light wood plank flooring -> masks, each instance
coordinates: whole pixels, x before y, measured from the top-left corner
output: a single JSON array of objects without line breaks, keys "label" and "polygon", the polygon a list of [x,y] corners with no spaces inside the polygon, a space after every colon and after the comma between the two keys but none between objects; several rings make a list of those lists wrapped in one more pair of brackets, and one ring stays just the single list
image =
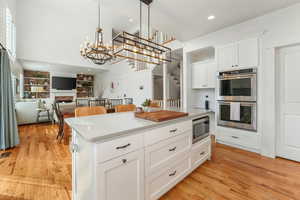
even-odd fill
[{"label": "light wood plank flooring", "polygon": [[[180,183],[173,189],[161,198],[161,200],[300,200],[300,163],[295,162],[282,159],[272,159],[263,157],[256,154],[233,148],[219,144],[214,144],[212,160],[207,162]],[[13,153],[8,157],[0,159],[0,200],[71,200],[71,157],[67,146],[63,144],[57,144],[55,139],[57,128],[55,125],[43,124],[35,125],[20,126],[19,130],[21,138],[21,146],[8,151]]]}]

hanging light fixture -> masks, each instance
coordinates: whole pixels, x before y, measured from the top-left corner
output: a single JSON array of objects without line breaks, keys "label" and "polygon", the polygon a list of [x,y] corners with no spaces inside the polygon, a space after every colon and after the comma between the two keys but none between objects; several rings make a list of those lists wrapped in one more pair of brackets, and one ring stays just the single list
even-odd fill
[{"label": "hanging light fixture", "polygon": [[95,33],[95,41],[96,42],[92,43],[87,38],[85,42],[80,47],[80,52],[83,57],[90,60],[95,64],[100,65],[102,65],[113,59],[112,48],[104,45],[103,40],[103,31],[100,26],[101,26],[100,21],[100,0],[98,2],[98,26]]},{"label": "hanging light fixture", "polygon": [[[158,65],[164,62],[171,62],[171,49],[167,47],[152,41],[150,37],[150,5],[153,0],[140,0],[140,29],[139,34],[131,34],[124,31],[120,33],[115,37],[113,39],[112,43],[114,56],[118,57],[123,58],[144,64],[146,63]],[[142,2],[148,6],[148,38],[143,38],[142,31]],[[144,69],[148,67],[143,67]]]}]

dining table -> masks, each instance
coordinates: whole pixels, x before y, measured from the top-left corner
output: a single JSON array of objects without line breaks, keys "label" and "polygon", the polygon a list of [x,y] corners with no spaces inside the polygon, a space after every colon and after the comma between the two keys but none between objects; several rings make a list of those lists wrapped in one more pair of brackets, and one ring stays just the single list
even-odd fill
[{"label": "dining table", "polygon": [[[76,117],[75,116],[76,103],[74,102],[70,102],[72,103],[61,103],[60,106],[60,110],[63,115],[63,119],[72,118]],[[69,145],[72,134],[71,128],[70,128],[68,124],[64,122],[64,135],[63,142],[65,145]],[[109,106],[104,107],[106,108],[107,113],[114,113],[116,109],[110,106]]]}]

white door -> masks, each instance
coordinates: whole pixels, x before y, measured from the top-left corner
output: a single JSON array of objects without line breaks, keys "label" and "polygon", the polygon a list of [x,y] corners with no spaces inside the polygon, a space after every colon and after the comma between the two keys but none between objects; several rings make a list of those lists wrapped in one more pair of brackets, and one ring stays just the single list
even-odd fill
[{"label": "white door", "polygon": [[225,46],[218,49],[218,67],[219,71],[225,70],[229,69],[233,67],[236,67],[237,63],[237,44],[231,44],[226,46]]},{"label": "white door", "polygon": [[99,199],[104,200],[144,200],[144,155],[143,150],[130,153],[118,158],[106,162],[102,164],[97,167],[97,181],[98,195]]},{"label": "white door", "polygon": [[300,162],[300,86],[299,82],[300,66],[300,46],[293,46],[280,49],[278,53],[278,58],[277,78],[278,100],[279,116],[277,116],[279,121],[277,143],[277,155],[282,157]]},{"label": "white door", "polygon": [[239,67],[257,67],[259,63],[259,52],[258,39],[256,38],[252,39],[249,39],[241,41],[238,44],[238,63]]}]

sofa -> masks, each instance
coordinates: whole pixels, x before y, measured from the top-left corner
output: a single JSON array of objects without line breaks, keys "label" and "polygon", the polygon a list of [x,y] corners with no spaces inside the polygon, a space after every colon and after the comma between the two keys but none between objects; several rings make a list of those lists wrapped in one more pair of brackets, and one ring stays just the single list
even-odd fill
[{"label": "sofa", "polygon": [[[37,122],[37,115],[38,101],[36,100],[24,100],[16,102],[15,106],[17,119],[18,125],[31,124],[32,124]],[[46,103],[46,105],[50,110],[50,116],[51,118],[53,114],[52,107],[52,103],[49,99],[45,99]],[[47,116],[43,117],[40,117],[40,122],[47,121],[49,121]]]}]

